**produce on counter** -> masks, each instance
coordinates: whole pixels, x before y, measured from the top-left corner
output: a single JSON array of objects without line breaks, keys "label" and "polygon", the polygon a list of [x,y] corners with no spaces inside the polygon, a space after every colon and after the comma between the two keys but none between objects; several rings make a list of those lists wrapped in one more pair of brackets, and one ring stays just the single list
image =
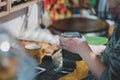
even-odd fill
[{"label": "produce on counter", "polygon": [[[42,59],[46,56],[51,56],[55,51],[59,50],[59,46],[58,48],[57,44],[51,44],[42,42],[38,42],[24,41],[20,41],[20,44],[24,47],[26,46],[24,45],[30,44],[34,44],[32,43],[39,44],[41,47],[38,54],[39,58],[37,59],[38,63],[42,63]],[[29,54],[29,53],[28,52],[28,54]],[[34,53],[33,54],[34,56]]]}]

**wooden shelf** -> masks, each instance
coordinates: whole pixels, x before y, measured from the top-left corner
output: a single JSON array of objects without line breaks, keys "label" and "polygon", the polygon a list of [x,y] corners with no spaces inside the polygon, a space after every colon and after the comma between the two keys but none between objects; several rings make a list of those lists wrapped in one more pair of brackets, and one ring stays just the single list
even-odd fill
[{"label": "wooden shelf", "polygon": [[5,2],[1,2],[0,5],[1,6],[3,6],[7,5],[7,2],[3,1]]},{"label": "wooden shelf", "polygon": [[22,3],[13,7],[11,7],[10,12],[14,12],[25,8],[38,2],[38,0],[31,0],[25,3]]},{"label": "wooden shelf", "polygon": [[0,17],[1,17],[5,16],[9,14],[9,0],[0,0],[0,8],[1,6],[0,11]]},{"label": "wooden shelf", "polygon": [[19,5],[14,5],[16,6],[12,7],[12,2],[17,0],[0,0],[0,17],[2,17],[6,15],[10,15],[11,13],[19,11],[24,9],[30,6],[31,5],[38,3],[39,0],[28,0],[27,2],[18,4]]},{"label": "wooden shelf", "polygon": [[11,0],[14,1],[18,1],[16,0]]},{"label": "wooden shelf", "polygon": [[7,11],[3,11],[1,12],[0,13],[0,17],[2,17],[8,15],[10,13]]}]

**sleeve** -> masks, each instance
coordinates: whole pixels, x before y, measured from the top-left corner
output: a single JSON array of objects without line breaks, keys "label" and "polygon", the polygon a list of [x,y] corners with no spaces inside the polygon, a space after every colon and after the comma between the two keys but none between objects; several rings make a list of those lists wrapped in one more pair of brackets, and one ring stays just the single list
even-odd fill
[{"label": "sleeve", "polygon": [[110,64],[103,73],[102,72],[101,79],[99,80],[120,80],[120,53],[115,54],[117,53],[115,53],[111,54],[110,52],[110,62],[107,64]]}]

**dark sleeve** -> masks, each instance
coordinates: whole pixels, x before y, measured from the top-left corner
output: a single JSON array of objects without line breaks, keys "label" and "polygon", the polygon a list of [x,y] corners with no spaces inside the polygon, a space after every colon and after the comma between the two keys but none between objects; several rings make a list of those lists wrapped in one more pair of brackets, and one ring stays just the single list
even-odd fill
[{"label": "dark sleeve", "polygon": [[117,53],[115,53],[111,54],[111,52],[109,56],[110,58],[110,59],[108,63],[109,65],[103,73],[102,72],[101,79],[99,80],[120,80],[120,53],[115,54]]}]

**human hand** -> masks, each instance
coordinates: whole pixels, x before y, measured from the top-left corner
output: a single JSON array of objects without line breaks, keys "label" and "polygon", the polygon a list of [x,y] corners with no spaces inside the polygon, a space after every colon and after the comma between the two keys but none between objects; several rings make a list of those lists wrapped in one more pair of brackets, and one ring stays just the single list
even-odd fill
[{"label": "human hand", "polygon": [[71,37],[66,37],[68,38],[64,37],[61,37],[60,40],[60,44],[61,48],[65,49],[71,52],[76,53],[78,54],[79,52],[79,54],[91,52],[92,51],[90,47],[88,45],[85,39],[85,38]]}]

